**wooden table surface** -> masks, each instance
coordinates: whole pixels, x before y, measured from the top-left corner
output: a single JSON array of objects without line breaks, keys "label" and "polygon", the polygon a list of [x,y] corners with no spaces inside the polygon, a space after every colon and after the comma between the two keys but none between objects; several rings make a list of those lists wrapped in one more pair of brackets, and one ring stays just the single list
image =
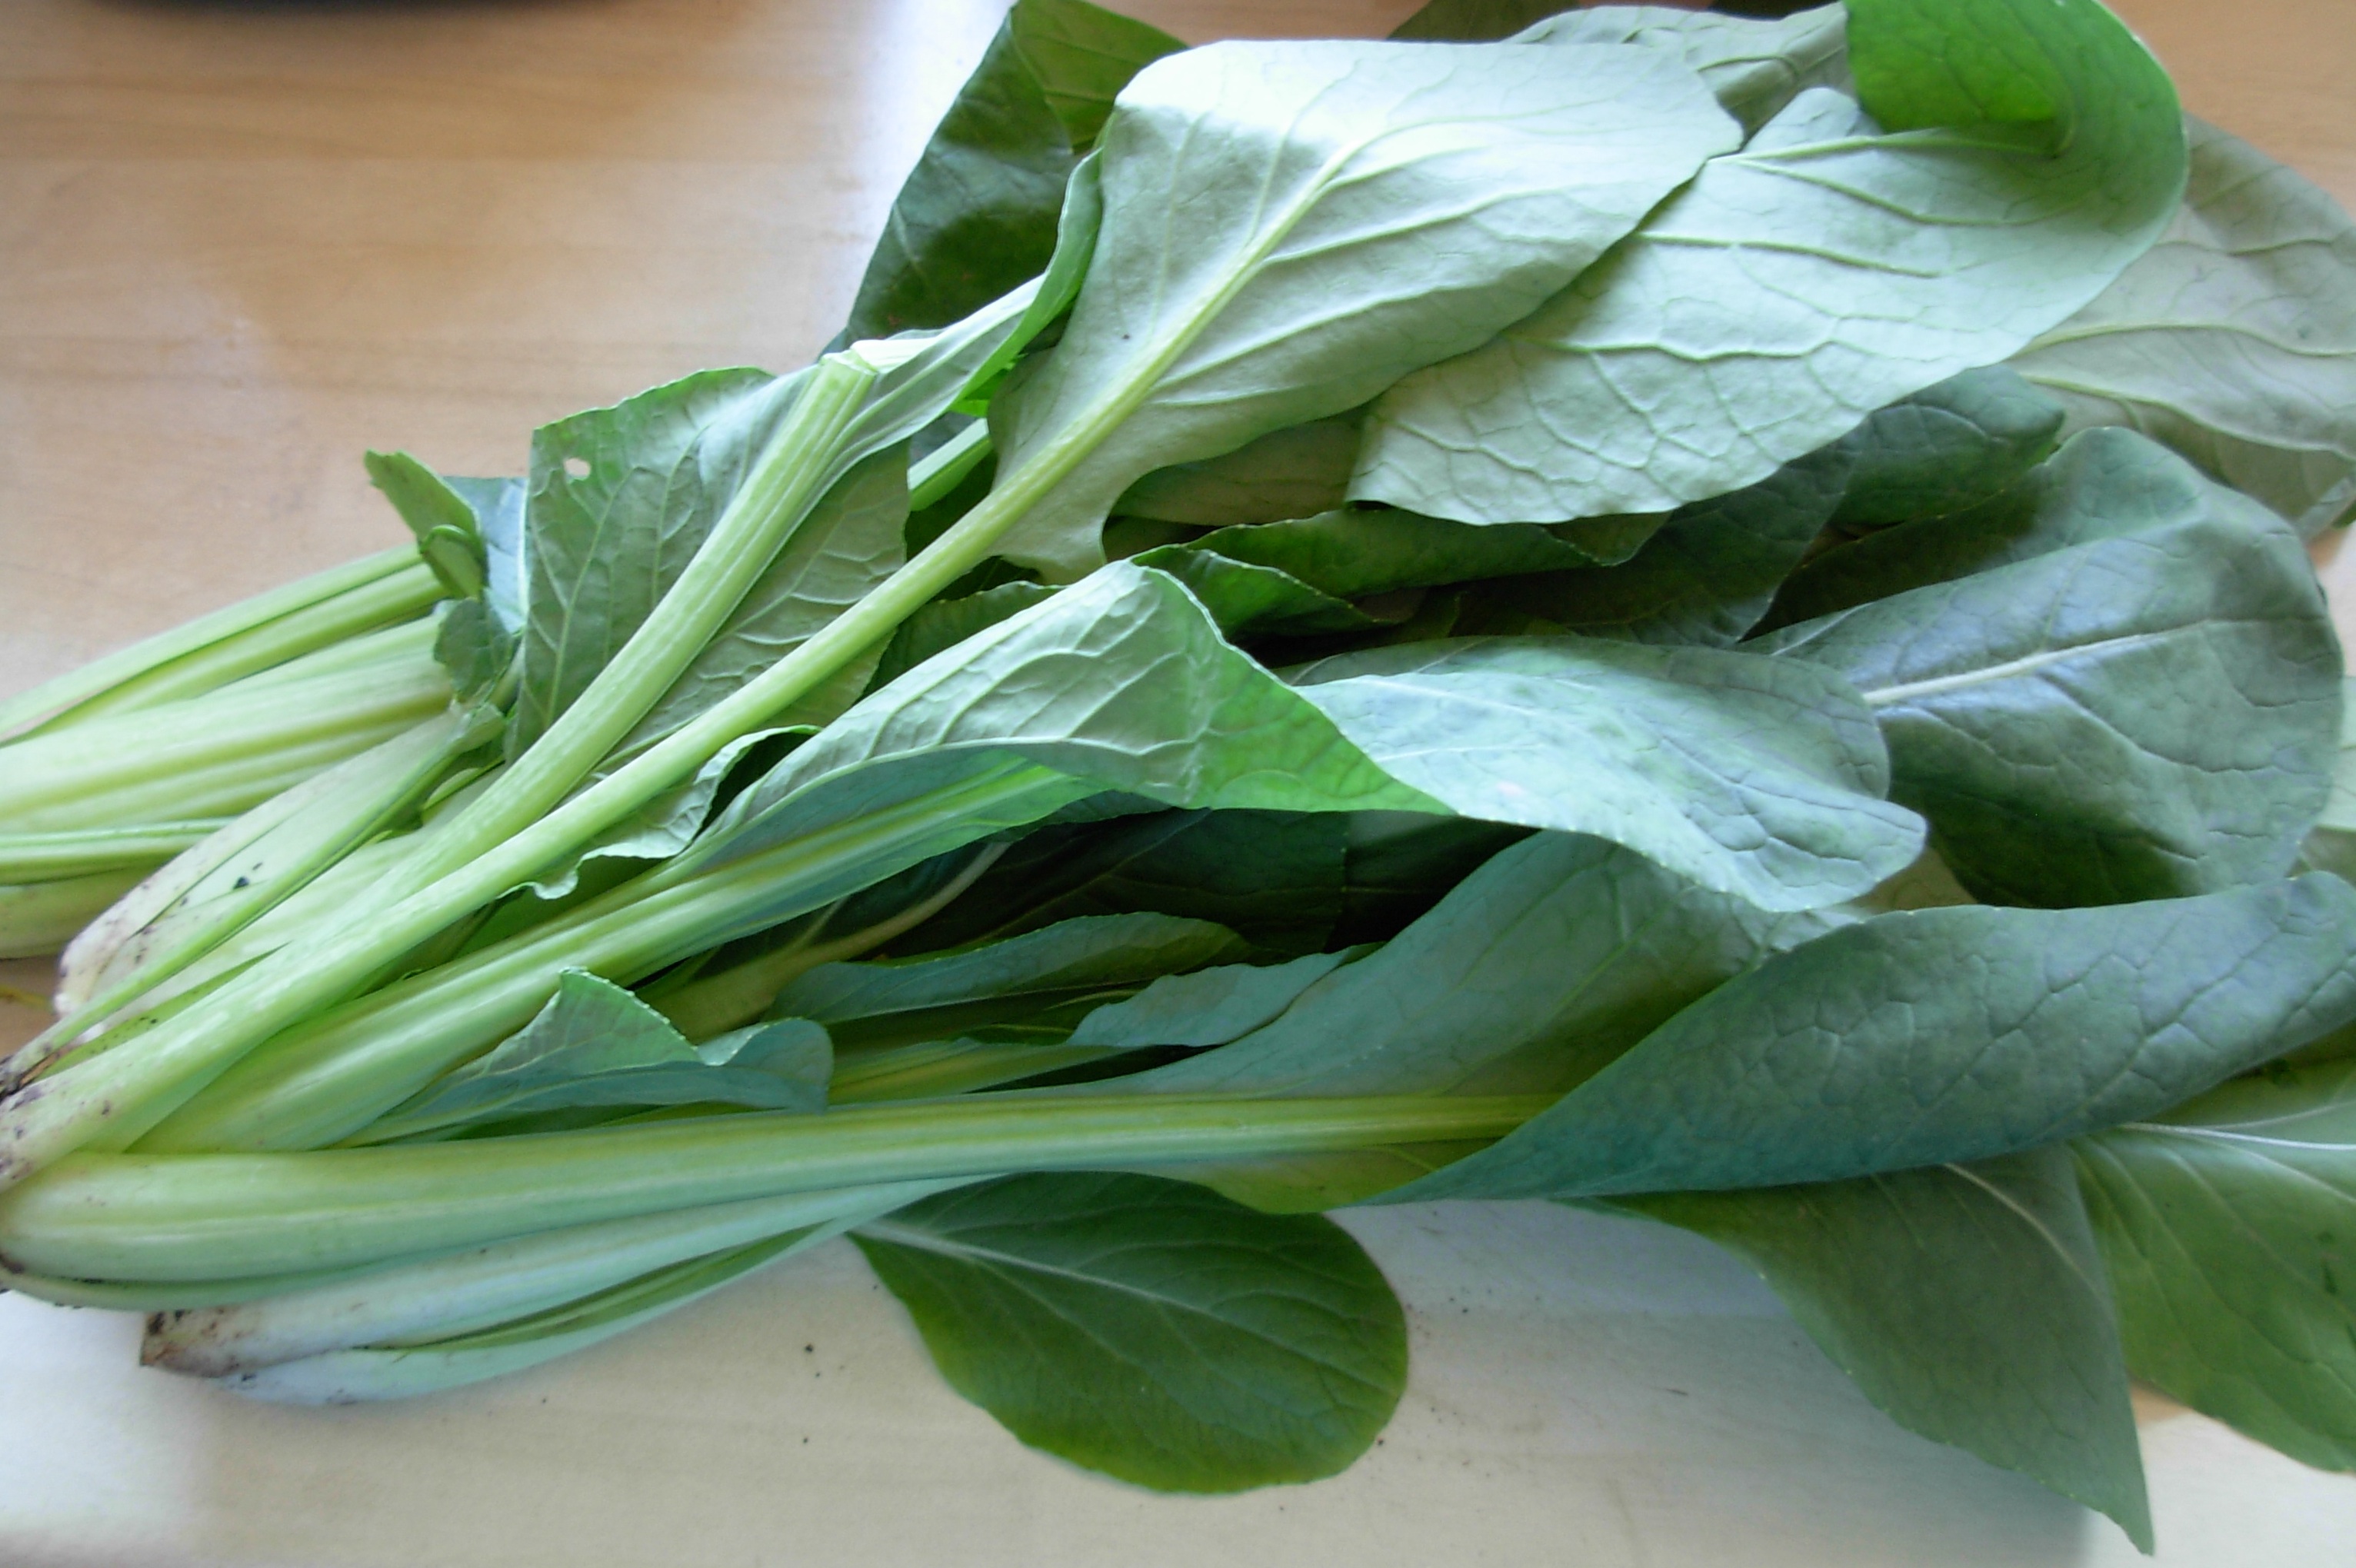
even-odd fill
[{"label": "wooden table surface", "polygon": [[[0,696],[195,613],[402,537],[357,462],[366,446],[405,446],[450,472],[518,472],[533,425],[707,365],[800,363],[835,329],[893,190],[998,20],[999,0],[455,0],[432,4],[6,0],[0,4]],[[262,1407],[135,1367],[133,1325],[0,1296],[0,1564],[372,1564],[1173,1563],[2051,1564],[2133,1562],[2118,1532],[2019,1479],[1899,1431],[1868,1407],[1740,1267],[1685,1235],[1526,1204],[1382,1211],[1352,1220],[1408,1300],[1417,1360],[1408,1394],[1383,1445],[1340,1480],[1224,1499],[1157,1499],[1027,1452],[937,1381],[898,1309],[840,1243],[568,1363],[411,1405],[306,1412]],[[2351,0],[2115,0],[2177,73],[2186,101],[2356,204],[2356,27]],[[2142,1407],[2164,1563],[2282,1567],[2356,1562],[2356,1478],[2318,1475],[2156,1399]],[[1411,7],[1403,0],[1139,0],[1129,8],[1183,37],[1378,34]],[[31,1033],[40,1014],[0,1003],[0,1045]],[[41,966],[13,964],[0,982],[39,990]]]}]

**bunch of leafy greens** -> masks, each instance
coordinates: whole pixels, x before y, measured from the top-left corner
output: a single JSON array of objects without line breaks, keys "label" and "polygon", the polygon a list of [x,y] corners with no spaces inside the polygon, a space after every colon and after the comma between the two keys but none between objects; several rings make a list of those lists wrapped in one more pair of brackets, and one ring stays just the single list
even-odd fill
[{"label": "bunch of leafy greens", "polygon": [[[1643,1215],[1710,1236],[1764,1274],[1826,1350],[1894,1418],[2098,1508],[2149,1545],[2129,1371],[2307,1460],[2356,1464],[2356,1319],[2334,1274],[2356,1196],[2356,899],[2340,653],[2300,539],[2345,512],[2356,467],[2356,236],[2325,197],[2179,112],[2165,75],[2095,0],[1857,0],[1780,17],[1440,0],[1390,40],[1194,48],[1076,0],[1020,0],[900,194],[839,347],[795,376],[712,370],[541,430],[523,480],[451,481],[400,453],[369,460],[430,563],[438,686],[426,711],[372,717],[363,756],[183,811],[230,817],[91,923],[66,955],[59,1022],[11,1062],[0,1130],[0,1249],[12,1289],[151,1313],[147,1360],[282,1401],[391,1397],[492,1376],[607,1337],[822,1239],[848,1232],[911,1313],[948,1380],[1028,1443],[1146,1486],[1211,1492],[1333,1474],[1374,1441],[1406,1375],[1403,1315],[1370,1259],[1321,1211],[1355,1203],[1537,1196]],[[65,711],[231,644],[209,632],[39,700]],[[6,805],[29,836],[86,827]],[[319,695],[343,735],[361,704]]]}]

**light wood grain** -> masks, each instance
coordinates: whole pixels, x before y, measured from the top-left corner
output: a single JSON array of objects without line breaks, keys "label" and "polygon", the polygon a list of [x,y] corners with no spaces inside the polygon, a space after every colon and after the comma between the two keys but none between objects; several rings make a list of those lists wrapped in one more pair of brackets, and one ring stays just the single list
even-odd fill
[{"label": "light wood grain", "polygon": [[[400,537],[357,462],[366,446],[406,446],[452,472],[517,472],[533,425],[705,365],[798,363],[833,331],[896,182],[997,21],[992,0],[543,0],[540,4],[316,5],[0,0],[0,696],[195,613]],[[1388,1213],[1356,1221],[1404,1292],[1416,1325],[1416,1383],[1384,1446],[1341,1481],[1219,1501],[1152,1499],[1027,1454],[937,1381],[898,1314],[846,1250],[830,1251],[567,1365],[409,1407],[318,1413],[264,1410],[134,1367],[127,1326],[0,1299],[0,1563],[605,1564],[814,1563],[2052,1564],[2133,1561],[2117,1533],[2017,1479],[1896,1431],[1853,1393],[1760,1289],[1718,1253],[1670,1232],[1515,1206]],[[2356,30],[2348,0],[2120,0],[2178,76],[2188,103],[2356,202]],[[2356,1561],[2356,1483],[2313,1475],[2158,1401],[2145,1413],[2166,1563],[2292,1565]],[[1411,7],[1405,0],[1151,0],[1130,8],[1181,36],[1378,34]],[[0,1003],[0,1030],[22,1037],[38,1015]],[[40,969],[16,964],[0,981],[37,987]]]}]

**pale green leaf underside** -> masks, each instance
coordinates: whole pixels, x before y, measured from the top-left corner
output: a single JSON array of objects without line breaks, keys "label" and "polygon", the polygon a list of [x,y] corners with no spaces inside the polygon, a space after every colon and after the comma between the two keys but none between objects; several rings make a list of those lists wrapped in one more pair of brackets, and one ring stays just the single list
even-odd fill
[{"label": "pale green leaf underside", "polygon": [[2065,402],[2072,425],[2126,424],[2168,444],[2220,478],[2265,503],[2311,536],[2356,508],[2356,226],[2330,196],[2229,133],[2192,118],[2190,175],[2183,207],[2159,241],[2079,314],[2036,339],[2013,361],[2022,373]]},{"label": "pale green leaf underside", "polygon": [[[1837,437],[1876,409],[1963,369],[2001,359],[2078,310],[2150,243],[2176,204],[2184,171],[2179,112],[2166,75],[2095,0],[2000,0],[1962,8],[1877,2],[1851,11],[1850,60],[1866,90],[1866,111],[1829,89],[1805,91],[1738,153],[1719,157],[1596,267],[1488,345],[1406,379],[1373,407],[1354,495],[1468,521],[1539,521],[1668,507],[1738,487]],[[1890,123],[1972,54],[2021,77],[1964,82],[1954,113],[1983,118],[1987,99],[2019,88],[2065,92],[2066,112],[2039,124],[1947,124],[1881,134],[1865,111]],[[1858,17],[1883,13],[1908,26],[1866,27]]]}]

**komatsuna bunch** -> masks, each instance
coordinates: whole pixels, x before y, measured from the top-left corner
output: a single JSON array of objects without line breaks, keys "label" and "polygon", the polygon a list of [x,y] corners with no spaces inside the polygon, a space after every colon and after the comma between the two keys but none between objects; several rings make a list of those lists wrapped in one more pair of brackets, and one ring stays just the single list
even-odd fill
[{"label": "komatsuna bunch", "polygon": [[[66,936],[57,1023],[8,1062],[0,1128],[0,1249],[10,1289],[150,1314],[148,1360],[282,1401],[389,1398],[498,1375],[612,1335],[812,1243],[847,1232],[912,1314],[948,1380],[1027,1443],[1146,1486],[1211,1492],[1331,1475],[1374,1441],[1406,1376],[1403,1315],[1372,1261],[1323,1210],[1429,1199],[1554,1198],[1686,1226],[1738,1253],[1891,1416],[2150,1532],[2126,1387],[2130,1371],[2312,1464],[2356,1464],[2356,1317],[2335,1275],[2356,1185],[2356,812],[2339,785],[2342,659],[2303,544],[2356,506],[2356,232],[2324,196],[2179,109],[2164,72],[2095,0],[1853,0],[1772,21],[1663,9],[1433,5],[1389,40],[1192,48],[1077,0],[1021,0],[902,191],[840,345],[795,375],[715,369],[541,429],[522,480],[450,479],[406,453],[368,458],[423,559],[379,558],[194,624],[0,709],[0,932],[27,952]],[[134,720],[192,748],[171,770],[124,765],[108,728]]]}]

